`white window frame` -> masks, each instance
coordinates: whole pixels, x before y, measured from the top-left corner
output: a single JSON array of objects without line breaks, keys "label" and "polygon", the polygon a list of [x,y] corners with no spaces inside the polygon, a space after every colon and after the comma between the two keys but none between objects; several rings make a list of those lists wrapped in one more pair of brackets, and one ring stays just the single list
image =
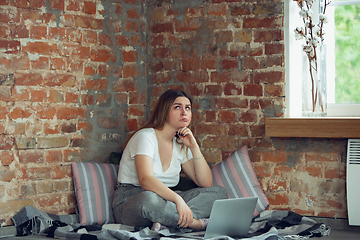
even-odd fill
[{"label": "white window frame", "polygon": [[[308,74],[307,65],[307,59],[305,54],[302,50],[302,41],[296,40],[294,33],[295,28],[303,25],[302,19],[300,18],[299,13],[300,9],[295,1],[291,0],[285,0],[284,32],[285,50],[285,84],[286,106],[285,117],[302,117],[302,80],[303,74]],[[327,80],[327,97],[328,101],[327,108],[327,117],[360,117],[360,104],[335,104],[335,78]],[[327,54],[327,72],[325,76],[335,76],[334,56],[334,52]],[[325,31],[324,42],[328,49],[334,49],[335,43],[328,41],[326,36],[334,33],[330,31],[325,25]],[[352,2],[355,4],[360,4],[360,0],[354,0],[356,1],[337,2],[332,2],[330,5],[348,4],[348,2]],[[334,17],[329,15],[329,21],[334,21]],[[330,6],[327,7],[326,14],[327,16],[329,11]],[[318,0],[315,1],[314,6],[318,6]],[[328,55],[333,55],[330,58]]]}]

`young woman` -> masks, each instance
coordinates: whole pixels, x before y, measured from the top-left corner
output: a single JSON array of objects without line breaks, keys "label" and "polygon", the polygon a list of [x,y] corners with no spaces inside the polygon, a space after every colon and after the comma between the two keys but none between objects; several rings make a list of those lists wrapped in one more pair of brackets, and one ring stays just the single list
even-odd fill
[{"label": "young woman", "polygon": [[[114,196],[113,203],[114,214],[117,222],[123,224],[141,227],[152,226],[152,230],[158,230],[162,226],[199,229],[205,229],[214,200],[227,198],[227,193],[223,187],[212,187],[212,173],[191,131],[188,127],[192,117],[192,100],[185,92],[178,90],[168,90],[161,95],[153,113],[147,123],[134,134],[126,144],[119,167],[118,182]],[[174,191],[170,189],[178,184],[181,170],[200,187],[185,191]]]}]

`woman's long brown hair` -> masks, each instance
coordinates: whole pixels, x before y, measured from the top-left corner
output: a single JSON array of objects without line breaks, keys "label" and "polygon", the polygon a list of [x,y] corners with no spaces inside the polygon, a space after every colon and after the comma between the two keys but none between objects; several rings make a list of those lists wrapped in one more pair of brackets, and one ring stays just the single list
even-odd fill
[{"label": "woman's long brown hair", "polygon": [[124,150],[126,146],[131,137],[138,131],[145,128],[153,128],[158,130],[162,130],[167,119],[172,105],[176,99],[176,98],[181,97],[185,97],[189,99],[191,106],[192,104],[192,99],[183,91],[175,89],[169,89],[162,94],[158,100],[158,101],[153,112],[147,122],[141,127],[128,137],[123,147]]}]

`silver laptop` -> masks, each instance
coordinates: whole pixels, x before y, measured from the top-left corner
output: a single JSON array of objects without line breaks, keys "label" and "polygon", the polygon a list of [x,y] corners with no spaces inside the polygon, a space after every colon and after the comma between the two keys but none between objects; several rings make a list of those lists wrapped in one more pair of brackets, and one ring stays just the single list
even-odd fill
[{"label": "silver laptop", "polygon": [[258,198],[256,197],[251,197],[247,198],[238,198],[232,199],[216,200],[213,205],[208,224],[207,228],[205,232],[193,232],[180,235],[183,237],[198,239],[205,239],[217,237],[222,236],[227,236],[235,238],[244,236],[248,233],[252,219],[253,219],[255,209]]}]

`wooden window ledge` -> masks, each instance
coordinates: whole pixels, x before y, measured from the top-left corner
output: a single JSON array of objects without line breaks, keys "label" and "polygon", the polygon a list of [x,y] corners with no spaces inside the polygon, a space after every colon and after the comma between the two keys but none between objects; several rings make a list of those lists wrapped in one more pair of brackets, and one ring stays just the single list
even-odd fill
[{"label": "wooden window ledge", "polygon": [[322,118],[265,118],[265,135],[271,137],[304,137],[327,138],[360,138],[360,118],[335,118],[326,117]]}]

